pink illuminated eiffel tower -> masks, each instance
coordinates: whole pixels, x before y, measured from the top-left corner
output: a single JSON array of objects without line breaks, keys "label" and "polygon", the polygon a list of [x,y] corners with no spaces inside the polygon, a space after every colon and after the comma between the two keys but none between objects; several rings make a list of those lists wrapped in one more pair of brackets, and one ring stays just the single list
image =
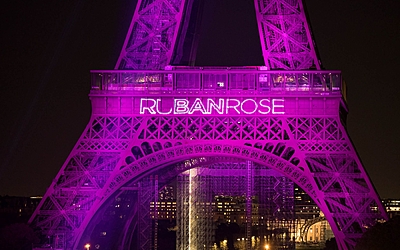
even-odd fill
[{"label": "pink illuminated eiffel tower", "polygon": [[[84,249],[85,243],[91,243],[91,249],[106,249],[104,245],[111,244],[116,249],[157,249],[157,244],[145,237],[150,228],[143,228],[143,205],[151,199],[156,205],[157,185],[164,185],[187,170],[188,176],[198,176],[191,170],[211,165],[207,171],[210,176],[220,173],[266,176],[271,171],[277,174],[274,180],[287,179],[301,187],[316,203],[329,223],[335,236],[339,249],[353,249],[364,231],[379,220],[387,219],[385,211],[348,135],[344,124],[347,108],[345,92],[340,71],[322,70],[301,0],[254,0],[255,11],[264,63],[260,66],[232,67],[208,67],[170,66],[186,57],[192,62],[195,52],[196,39],[190,36],[192,31],[189,24],[199,20],[202,1],[190,0],[139,0],[118,61],[114,70],[92,71],[92,88],[89,95],[92,103],[92,115],[86,128],[41,201],[29,223],[41,228],[51,239],[55,249]],[[248,181],[244,185],[250,190],[253,184]],[[245,199],[252,200],[248,191]]]}]

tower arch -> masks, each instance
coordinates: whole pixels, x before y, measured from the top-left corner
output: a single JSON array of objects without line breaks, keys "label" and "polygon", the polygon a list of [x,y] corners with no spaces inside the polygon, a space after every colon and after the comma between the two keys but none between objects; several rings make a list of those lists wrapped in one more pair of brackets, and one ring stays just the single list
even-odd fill
[{"label": "tower arch", "polygon": [[[324,213],[334,232],[340,249],[353,249],[364,230],[380,219],[386,219],[385,211],[373,186],[359,158],[342,122],[347,109],[340,71],[320,71],[320,65],[305,15],[302,0],[255,1],[256,13],[265,65],[241,67],[179,67],[169,66],[179,33],[183,32],[182,19],[193,1],[139,0],[119,59],[115,70],[92,71],[92,88],[90,95],[93,109],[90,122],[44,196],[42,201],[29,222],[41,228],[46,235],[59,239],[54,247],[61,249],[73,249],[81,241],[86,230],[90,231],[91,223],[109,200],[129,184],[153,171],[165,169],[180,162],[190,167],[225,160],[245,160],[276,170],[291,179],[301,187],[313,198]],[[180,171],[163,172],[165,176],[174,176]]]},{"label": "tower arch", "polygon": [[[149,154],[128,165],[120,167],[113,175],[97,198],[97,202],[93,204],[92,211],[89,211],[82,224],[82,235],[77,236],[76,244],[75,248],[83,244],[88,237],[86,230],[95,228],[91,223],[96,224],[96,213],[101,213],[101,210],[107,208],[107,201],[112,200],[123,190],[127,190],[143,177],[156,173],[160,174],[159,183],[168,183],[168,181],[180,173],[190,169],[209,165],[227,162],[240,162],[251,161],[267,169],[275,170],[288,178],[310,193],[314,194],[314,198],[319,206],[323,207],[325,205],[319,202],[317,195],[318,191],[313,188],[313,180],[300,168],[291,163],[281,155],[276,154],[255,148],[250,145],[244,145],[242,146],[219,142],[211,142],[205,145],[201,143],[195,143],[177,146],[154,153]],[[130,224],[133,221],[128,220]]]},{"label": "tower arch", "polygon": [[[141,105],[151,108],[158,101],[143,102],[143,93],[127,92],[120,97],[120,89],[113,90],[115,83],[101,82],[100,88],[105,90],[92,90],[91,95],[93,109],[92,118],[82,136],[56,178],[31,221],[47,229],[50,235],[56,233],[58,228],[65,228],[62,232],[70,235],[69,242],[75,244],[77,238],[84,230],[85,220],[93,216],[100,200],[105,199],[132,177],[168,163],[187,160],[191,157],[215,157],[220,156],[241,158],[275,169],[296,182],[314,199],[323,211],[343,249],[350,249],[365,230],[378,219],[385,218],[385,212],[370,180],[364,169],[341,121],[339,108],[342,104],[340,89],[324,88],[324,95],[320,94],[320,85],[303,90],[296,81],[296,89],[283,91],[283,87],[266,91],[261,89],[260,82],[255,82],[255,88],[261,91],[256,94],[247,90],[240,92],[234,89],[228,89],[223,92],[211,92],[199,99],[206,103],[208,99],[223,103],[229,99],[222,95],[236,95],[229,107],[230,114],[219,113],[217,108],[213,114],[204,113],[201,109],[192,114],[141,114]],[[165,110],[172,110],[182,103],[189,105],[201,92],[191,92],[177,89],[170,92],[146,92],[147,96],[146,100],[163,100]],[[224,71],[204,70],[200,72],[187,70],[168,72],[157,72],[159,79],[171,78],[176,80],[175,75],[196,74],[202,79],[208,74],[227,74],[228,78],[232,75],[244,74],[253,75],[253,79],[268,78],[273,84],[273,78],[281,73],[247,70]],[[239,114],[235,107],[249,98],[267,103],[274,99],[283,101],[278,114]],[[121,80],[123,75],[149,74],[153,77],[155,72],[134,72],[100,73],[96,71],[93,75],[102,77],[106,74],[122,74],[116,78]],[[287,74],[294,74],[299,79],[304,73],[314,78],[329,72],[304,72],[282,73],[283,77]],[[220,97],[207,97],[211,93]],[[172,97],[173,93],[184,96]]]}]

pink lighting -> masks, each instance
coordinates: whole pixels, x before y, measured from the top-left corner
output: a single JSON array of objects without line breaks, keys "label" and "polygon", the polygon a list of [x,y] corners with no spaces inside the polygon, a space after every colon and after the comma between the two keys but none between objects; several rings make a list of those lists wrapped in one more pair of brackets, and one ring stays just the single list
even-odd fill
[{"label": "pink lighting", "polygon": [[[124,249],[150,249],[151,244],[158,245],[156,234],[151,235],[152,225],[148,203],[157,204],[159,180],[163,185],[187,170],[198,173],[206,166],[216,170],[209,175],[210,185],[202,189],[203,182],[188,181],[191,193],[212,195],[212,191],[229,192],[224,188],[239,192],[245,198],[246,218],[246,244],[250,244],[252,229],[252,201],[257,180],[258,198],[263,206],[274,205],[274,209],[264,209],[264,215],[281,208],[285,215],[293,215],[293,205],[281,198],[264,191],[275,189],[293,199],[292,191],[294,182],[313,199],[331,226],[340,250],[352,250],[367,226],[387,217],[377,194],[347,133],[345,122],[347,111],[345,88],[342,84],[341,72],[321,69],[301,0],[255,0],[254,4],[265,65],[260,66],[228,67],[205,67],[171,66],[174,52],[179,49],[179,33],[186,34],[187,24],[186,7],[197,0],[168,1],[160,0],[147,1],[139,0],[115,70],[91,70],[91,90],[92,114],[85,130],[47,191],[30,222],[52,238],[59,232],[60,249],[90,249],[89,239],[95,248],[114,249],[116,245]],[[213,218],[201,213],[213,199],[198,200],[203,209],[177,210],[177,220],[183,221],[178,228],[180,249],[186,248],[186,238],[192,244],[210,249],[212,245],[204,242],[212,239],[215,226],[207,221]],[[209,233],[209,237],[189,237],[184,229],[186,221],[198,231]],[[288,233],[281,242],[285,249],[294,249],[293,235]],[[198,198],[181,188],[183,209],[187,201]],[[283,222],[292,220],[273,215],[270,221],[282,222],[278,232],[288,228]],[[258,248],[275,249],[278,245],[263,245]],[[210,188],[212,183],[221,184],[221,188]],[[261,215],[260,225],[268,225]],[[187,213],[195,219],[191,221],[186,219]],[[280,173],[275,178],[269,171]],[[159,223],[154,220],[154,233]],[[232,177],[232,182],[220,181]],[[160,176],[155,181],[150,175]],[[272,175],[274,182],[266,180]]]},{"label": "pink lighting", "polygon": [[277,115],[285,114],[284,107],[284,99],[272,98],[258,98],[260,99],[252,98],[243,99],[229,98],[220,98],[216,99],[210,98],[198,98],[192,99],[184,98],[166,98],[162,99],[148,98],[140,98],[140,114],[161,115],[170,115],[168,114],[181,115],[185,114],[194,115],[251,115],[255,114],[268,115],[270,114]]}]

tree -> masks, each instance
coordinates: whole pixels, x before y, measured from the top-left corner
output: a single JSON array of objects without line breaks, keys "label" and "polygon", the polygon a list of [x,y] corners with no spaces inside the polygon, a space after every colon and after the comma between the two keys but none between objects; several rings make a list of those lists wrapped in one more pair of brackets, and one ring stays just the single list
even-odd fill
[{"label": "tree", "polygon": [[31,249],[32,243],[39,243],[39,237],[35,234],[34,230],[27,225],[23,223],[16,223],[4,227],[0,229],[0,245],[2,250],[20,250]]},{"label": "tree", "polygon": [[360,240],[356,246],[355,250],[370,250],[393,249],[400,249],[400,216],[397,216],[384,223],[378,223],[365,232]]}]

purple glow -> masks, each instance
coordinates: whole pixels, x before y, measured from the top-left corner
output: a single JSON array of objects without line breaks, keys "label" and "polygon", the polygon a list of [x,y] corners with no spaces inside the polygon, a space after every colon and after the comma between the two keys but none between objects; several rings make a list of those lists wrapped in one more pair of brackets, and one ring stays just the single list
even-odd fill
[{"label": "purple glow", "polygon": [[259,114],[263,115],[274,114],[285,114],[284,107],[284,99],[270,98],[257,99],[253,98],[242,99],[228,98],[225,99],[221,98],[216,99],[210,98],[196,98],[194,99],[170,98],[157,99],[153,98],[140,98],[140,114],[163,115],[167,115],[171,114],[178,115],[187,114],[192,115],[248,115]]},{"label": "purple glow", "polygon": [[[92,115],[88,125],[31,219],[49,235],[59,231],[60,220],[64,225],[61,234],[68,236],[67,246],[71,249],[84,246],[87,230],[93,229],[100,219],[96,214],[105,214],[106,201],[120,202],[116,197],[123,192],[138,191],[138,186],[128,186],[148,173],[153,173],[166,169],[186,170],[212,164],[224,164],[233,160],[248,163],[239,170],[252,181],[254,164],[277,171],[298,185],[314,199],[334,231],[340,249],[351,249],[364,230],[375,220],[385,218],[385,212],[343,125],[340,109],[347,110],[343,101],[340,71],[321,71],[301,1],[254,1],[265,65],[260,67],[195,68],[187,67],[169,67],[177,40],[179,27],[186,27],[182,23],[185,1],[173,1],[167,6],[163,0],[145,1],[139,0],[137,8],[116,66],[120,70],[92,71],[92,90],[90,94],[92,105]],[[251,205],[252,183],[248,180],[246,192],[246,209],[249,220],[246,238],[251,236]],[[128,208],[117,203],[118,208],[126,208],[133,218],[137,218],[141,235],[146,235],[148,227],[140,228],[140,223],[149,225],[141,214],[134,216]],[[154,198],[143,191],[142,200]],[[165,176],[176,176],[177,172],[167,172]],[[137,204],[132,203],[138,211],[143,208]],[[227,174],[234,176],[229,168]],[[156,11],[155,6],[162,6]],[[152,192],[157,193],[156,187]]]}]

